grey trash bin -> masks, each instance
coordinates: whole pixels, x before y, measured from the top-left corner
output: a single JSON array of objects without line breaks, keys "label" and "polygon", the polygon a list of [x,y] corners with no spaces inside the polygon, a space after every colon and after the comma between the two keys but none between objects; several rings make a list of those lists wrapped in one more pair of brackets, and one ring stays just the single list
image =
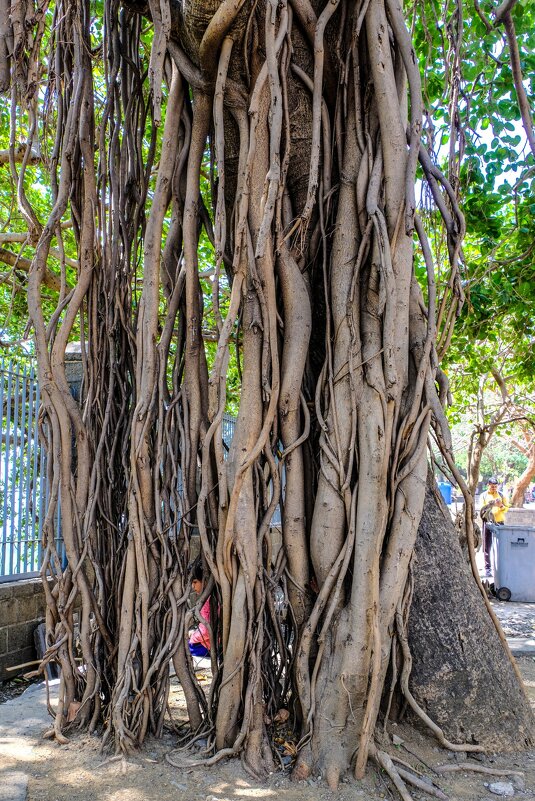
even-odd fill
[{"label": "grey trash bin", "polygon": [[521,602],[535,602],[535,527],[529,527],[517,525],[503,526],[493,525],[492,530],[491,562],[493,567],[494,583],[497,597],[503,600],[509,600]]}]

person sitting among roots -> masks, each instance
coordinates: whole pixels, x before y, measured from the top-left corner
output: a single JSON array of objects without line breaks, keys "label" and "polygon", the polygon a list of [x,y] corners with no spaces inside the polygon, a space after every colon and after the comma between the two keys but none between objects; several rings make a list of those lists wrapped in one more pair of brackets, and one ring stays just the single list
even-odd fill
[{"label": "person sitting among roots", "polygon": [[[200,613],[200,619],[196,625],[196,627],[189,632],[189,649],[192,656],[201,657],[210,657],[210,635],[206,623],[210,624],[210,598],[208,597],[201,608]],[[201,563],[197,562],[193,569],[191,583],[192,589],[199,597],[204,589],[204,577]]]}]

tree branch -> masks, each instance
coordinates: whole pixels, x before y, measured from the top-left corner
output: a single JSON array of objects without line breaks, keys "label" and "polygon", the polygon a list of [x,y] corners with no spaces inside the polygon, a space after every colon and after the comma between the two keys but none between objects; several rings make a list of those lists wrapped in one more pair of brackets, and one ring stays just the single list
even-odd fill
[{"label": "tree branch", "polygon": [[488,34],[493,29],[493,25],[489,21],[485,14],[483,12],[479,4],[478,0],[474,0],[474,7],[477,14],[479,16],[485,27]]},{"label": "tree branch", "polygon": [[513,8],[516,4],[518,0],[504,0],[494,13],[496,27],[505,20],[506,15],[509,15]]},{"label": "tree branch", "polygon": [[515,438],[511,438],[511,442],[515,448],[516,447],[522,454],[527,455],[529,449],[517,440]]},{"label": "tree branch", "polygon": [[[29,242],[30,238],[29,232],[8,232],[6,233],[0,233],[0,246],[6,243],[19,243],[23,244]],[[77,270],[78,264],[78,260],[64,256],[63,257],[60,250],[56,248],[50,248],[49,255],[61,262],[64,257],[65,264]],[[16,253],[12,255],[16,257]]]},{"label": "tree branch", "polygon": [[[19,256],[12,252],[3,248],[0,248],[0,262],[1,262],[29,274],[32,267],[32,260]],[[43,283],[49,288],[55,291],[59,292],[61,288],[61,278],[47,269],[44,275],[44,279]]]},{"label": "tree branch", "polygon": [[[535,138],[533,128],[533,122],[528,99],[524,88],[519,51],[515,28],[513,20],[509,11],[503,15],[502,19],[505,30],[510,52],[510,63],[523,125],[532,152],[535,157]],[[504,6],[508,3],[511,6],[511,0],[505,0]]]},{"label": "tree branch", "polygon": [[[16,163],[21,163],[23,160],[28,146],[22,143],[14,148],[14,159]],[[9,165],[9,149],[0,150],[0,166]],[[42,158],[36,151],[32,151],[28,159],[28,164],[36,164],[42,162]]]},{"label": "tree branch", "polygon": [[502,398],[502,401],[504,404],[509,402],[509,397],[507,388],[505,380],[496,368],[492,368],[491,371],[492,375],[498,386],[500,390]]}]

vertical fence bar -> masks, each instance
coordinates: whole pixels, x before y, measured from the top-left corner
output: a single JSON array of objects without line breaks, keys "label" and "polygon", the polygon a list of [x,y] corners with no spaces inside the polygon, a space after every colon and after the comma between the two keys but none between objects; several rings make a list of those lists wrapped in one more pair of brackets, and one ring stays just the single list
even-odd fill
[{"label": "vertical fence bar", "polygon": [[16,539],[18,550],[18,570],[15,572],[29,572],[27,561],[27,547],[22,530],[22,523],[25,506],[23,506],[23,498],[25,495],[27,476],[25,470],[25,450],[27,446],[26,427],[26,405],[27,375],[26,366],[24,366],[22,371],[21,382],[21,391],[17,398],[20,402],[21,407],[19,432],[20,430],[20,443],[19,458],[15,477],[18,477],[17,485],[18,497],[18,512],[16,524]]},{"label": "vertical fence bar", "polygon": [[44,503],[48,494],[46,475],[46,458],[39,446],[38,433],[38,417],[40,394],[33,364],[18,364],[1,360],[0,365],[0,408],[2,415],[0,437],[0,485],[3,493],[0,509],[0,581],[19,579],[37,573],[41,559],[40,537],[42,529]]},{"label": "vertical fence bar", "polygon": [[224,450],[225,458],[227,458],[228,449],[230,446],[234,433],[236,423],[236,419],[228,414],[224,414],[222,420],[222,439],[226,446]]},{"label": "vertical fence bar", "polygon": [[15,386],[15,390],[12,399],[14,404],[13,425],[13,456],[11,462],[11,506],[10,545],[9,549],[10,557],[10,564],[9,571],[11,575],[15,574],[15,556],[15,523],[16,493],[17,483],[16,479],[18,443],[17,441],[19,418],[19,403],[20,375],[17,368],[14,372]]},{"label": "vertical fence bar", "polygon": [[[25,571],[34,571],[36,568],[33,556],[34,552],[33,542],[35,537],[35,529],[29,526],[29,521],[32,510],[32,486],[36,479],[35,475],[32,471],[32,454],[33,414],[34,410],[33,405],[33,388],[34,382],[33,369],[31,365],[28,373],[27,396],[28,413],[27,426],[27,435],[25,438],[26,448],[25,471],[26,480],[25,483],[25,513],[24,536],[27,560],[26,558]],[[26,404],[26,394],[24,398]]]},{"label": "vertical fence bar", "polygon": [[[0,363],[0,412],[1,416],[0,435],[0,486],[3,486],[2,477],[2,456],[4,445],[4,401],[5,374],[4,363],[4,359]],[[4,572],[5,558],[4,545],[6,534],[5,530],[7,522],[2,503],[2,517],[0,529],[0,577]]]},{"label": "vertical fence bar", "polygon": [[[50,488],[49,487],[47,477],[47,462],[44,445],[41,445],[39,452],[39,469],[40,483],[39,506],[39,543],[43,543],[43,532],[44,516],[45,510],[48,506]],[[41,556],[38,560],[41,561]]]},{"label": "vertical fence bar", "polygon": [[8,363],[7,384],[6,411],[5,444],[4,494],[3,515],[3,531],[2,552],[3,556],[2,560],[3,572],[5,574],[10,573],[7,567],[8,541],[8,508],[9,486],[10,445],[11,423],[11,402],[12,380],[12,372]]},{"label": "vertical fence bar", "polygon": [[[32,518],[32,527],[34,536],[37,540],[37,564],[41,567],[42,551],[41,547],[43,526],[43,520],[39,511],[39,506],[44,489],[45,476],[39,469],[39,462],[41,455],[42,448],[39,440],[39,409],[41,401],[41,392],[34,368],[35,388],[35,421],[33,431],[33,446],[34,450],[33,461],[34,466],[33,471],[33,495]],[[37,523],[37,532],[36,529],[36,521]]]},{"label": "vertical fence bar", "polygon": [[35,374],[35,370],[32,368],[34,375],[34,382],[32,388],[32,396],[31,400],[34,411],[34,416],[31,436],[32,446],[32,475],[31,498],[31,508],[30,523],[32,534],[32,563],[36,565],[36,569],[40,569],[40,554],[38,545],[40,536],[38,513],[38,493],[40,493],[41,476],[38,471],[38,463],[40,446],[38,436],[39,414],[39,390]]}]

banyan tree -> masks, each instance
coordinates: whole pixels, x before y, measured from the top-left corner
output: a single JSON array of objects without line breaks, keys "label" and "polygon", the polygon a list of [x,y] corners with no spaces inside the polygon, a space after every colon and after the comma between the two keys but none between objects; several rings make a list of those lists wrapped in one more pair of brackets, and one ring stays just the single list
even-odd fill
[{"label": "banyan tree", "polygon": [[[531,717],[512,663],[477,584],[473,547],[473,501],[466,490],[464,551],[428,480],[428,445],[431,435],[457,479],[445,414],[448,381],[440,368],[463,297],[463,215],[460,208],[457,109],[463,23],[459,4],[447,21],[451,133],[439,160],[432,151],[418,56],[411,42],[419,5],[407,9],[394,0],[55,0],[0,0],[0,85],[11,99],[10,168],[32,250],[27,293],[43,399],[41,429],[48,453],[50,499],[44,529],[48,661],[59,663],[61,679],[53,733],[60,743],[77,727],[101,732],[105,743],[126,754],[163,729],[171,659],[186,696],[191,736],[207,738],[206,763],[237,754],[260,777],[273,767],[270,719],[286,707],[299,746],[293,775],[322,774],[333,788],[348,769],[360,778],[373,758],[403,787],[403,780],[373,734],[399,695],[446,747],[466,751],[530,742]],[[459,705],[424,711],[433,663],[462,671],[470,698],[484,668],[503,726],[488,728],[485,708],[459,731]],[[191,622],[189,565],[199,551],[207,580],[196,609],[210,596],[213,682],[207,694],[196,681],[186,643]],[[79,402],[71,396],[65,374],[65,349],[72,339],[81,342],[84,388]],[[239,375],[238,416],[228,453],[221,435],[231,373]],[[446,624],[449,631],[465,630],[465,645],[456,656],[428,647],[434,632]],[[437,601],[428,579],[448,564],[448,611]],[[31,169],[47,189],[46,209],[36,209],[26,190]],[[489,644],[484,662],[475,645],[482,631]],[[56,551],[59,518],[66,559]],[[276,537],[271,524],[278,506],[282,521]],[[428,201],[417,205],[415,185]],[[433,257],[441,249],[440,272]]]}]

